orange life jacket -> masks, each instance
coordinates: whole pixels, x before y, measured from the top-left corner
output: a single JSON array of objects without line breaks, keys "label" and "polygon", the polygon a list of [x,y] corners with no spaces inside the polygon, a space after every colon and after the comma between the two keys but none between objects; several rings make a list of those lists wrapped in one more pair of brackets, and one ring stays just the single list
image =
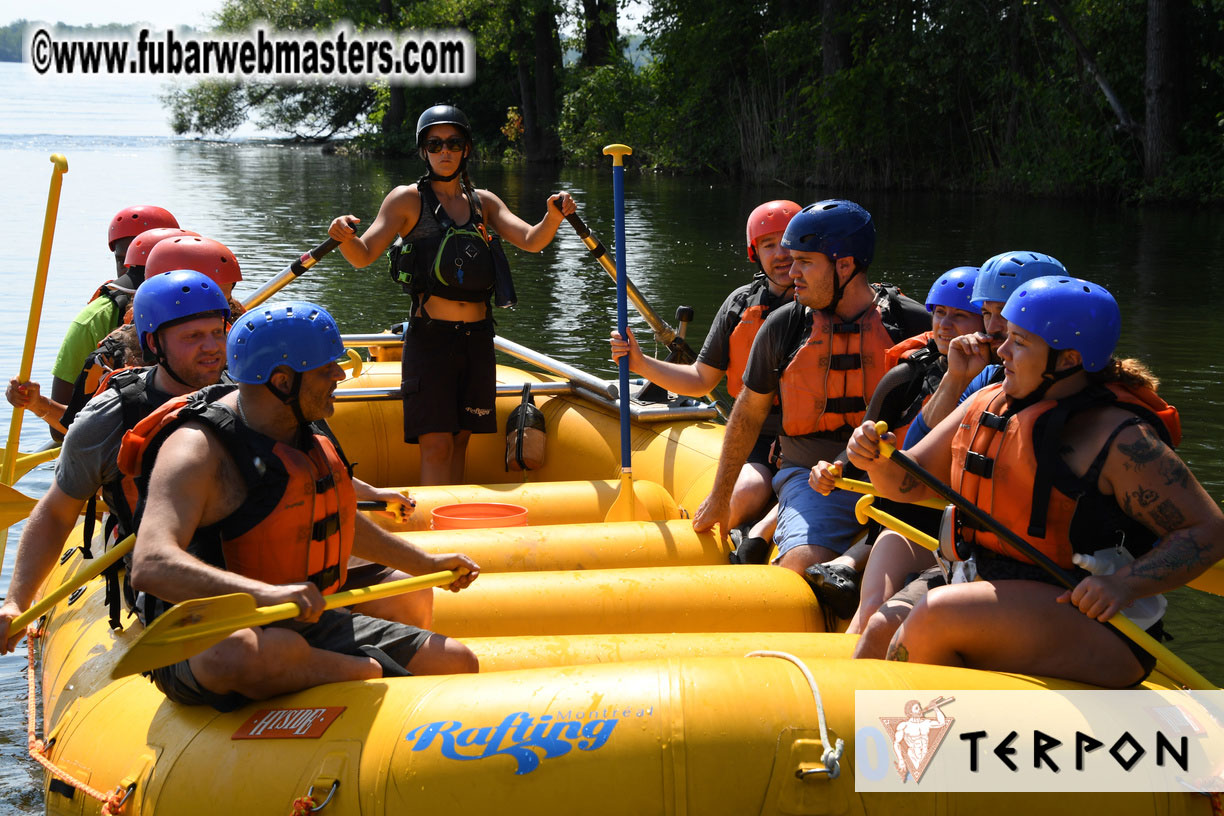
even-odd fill
[{"label": "orange life jacket", "polygon": [[246,482],[247,495],[241,506],[226,519],[197,531],[187,551],[209,564],[271,584],[284,584],[311,581],[325,594],[334,592],[344,583],[355,530],[356,497],[347,463],[331,437],[312,428],[308,451],[277,441],[247,427],[230,408],[216,401],[235,387],[221,384],[166,403],[125,435],[119,457],[120,468],[142,495],[158,448],[175,428],[190,420],[204,423],[226,447]]},{"label": "orange life jacket", "polygon": [[742,301],[736,305],[736,314],[738,321],[729,338],[727,381],[728,391],[732,398],[737,398],[743,388],[743,376],[753,342],[770,311],[769,301],[773,300],[766,280],[762,277],[755,280]]},{"label": "orange life jacket", "polygon": [[905,390],[901,400],[902,407],[900,413],[894,416],[881,416],[900,443],[905,440],[909,426],[918,415],[937,387],[946,369],[941,362],[942,358],[933,342],[934,331],[929,331],[905,339],[891,347],[886,353],[886,366],[890,370],[904,363],[912,366],[913,376]]},{"label": "orange life jacket", "polygon": [[[951,486],[1066,570],[1073,569],[1072,555],[1076,552],[1092,552],[1102,547],[1099,536],[1107,532],[1108,525],[1075,519],[1082,502],[1090,493],[1095,497],[1096,515],[1119,514],[1114,497],[1101,497],[1095,485],[1113,437],[1083,477],[1068,479],[1058,471],[1069,472],[1059,453],[1062,422],[1072,413],[1094,405],[1113,404],[1132,412],[1150,424],[1168,444],[1176,445],[1181,435],[1177,411],[1149,389],[1131,390],[1115,382],[1102,387],[1092,387],[1062,400],[1046,399],[1011,413],[1002,384],[990,385],[971,396],[966,414],[952,441]],[[1028,557],[1012,550],[988,532],[973,529],[967,522],[959,531],[963,540],[1026,563],[1035,563]],[[1124,544],[1134,553],[1150,546],[1156,537],[1132,520],[1125,519],[1133,533],[1122,537]],[[1083,536],[1074,535],[1073,528],[1086,532]]]},{"label": "orange life jacket", "polygon": [[901,338],[893,336],[885,324],[881,299],[877,297],[876,303],[854,321],[842,323],[824,311],[805,309],[812,319],[811,329],[782,371],[779,384],[784,434],[793,437],[815,435],[846,439],[855,427],[864,420],[868,400],[887,369],[886,352]]}]

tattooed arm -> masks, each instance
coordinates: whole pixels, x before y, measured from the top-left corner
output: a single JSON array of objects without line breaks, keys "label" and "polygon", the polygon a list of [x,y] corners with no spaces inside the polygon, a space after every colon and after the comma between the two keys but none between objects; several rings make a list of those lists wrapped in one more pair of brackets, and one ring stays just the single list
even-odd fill
[{"label": "tattooed arm", "polygon": [[[915,502],[936,496],[936,494],[881,454],[879,448],[880,440],[872,423],[866,422],[855,430],[847,446],[846,454],[851,464],[867,472],[879,495],[899,502]],[[959,406],[906,454],[942,481],[949,482],[952,464],[951,447],[952,440],[967,410],[967,403]],[[896,441],[891,433],[885,437],[896,445]]]},{"label": "tattooed arm", "polygon": [[1145,423],[1126,428],[1117,438],[1108,455],[1101,477],[1102,488],[1110,487],[1123,511],[1159,536],[1154,549],[1112,575],[1088,577],[1058,600],[1072,602],[1089,616],[1105,620],[1137,598],[1157,594],[1186,584],[1224,557],[1224,515],[1181,460]]}]

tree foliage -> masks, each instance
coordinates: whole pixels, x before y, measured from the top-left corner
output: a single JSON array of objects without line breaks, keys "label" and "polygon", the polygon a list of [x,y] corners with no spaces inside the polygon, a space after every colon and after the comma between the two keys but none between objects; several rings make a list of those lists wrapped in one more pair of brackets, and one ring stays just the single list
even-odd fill
[{"label": "tree foliage", "polygon": [[[256,113],[305,135],[342,132],[346,116],[362,133],[363,146],[412,150],[413,113],[443,98],[460,103],[470,115],[484,157],[514,156],[534,160],[599,161],[598,147],[616,140],[634,144],[634,164],[681,172],[713,171],[749,179],[835,187],[934,188],[1116,197],[1224,198],[1224,0],[789,0],[652,0],[645,22],[645,59],[629,61],[612,0],[470,0],[345,0],[228,0],[221,25],[240,29],[261,18],[283,28],[329,27],[337,18],[384,28],[466,28],[475,38],[478,55],[476,84],[452,89],[374,88],[276,91],[199,86],[171,104],[186,130],[221,129]],[[1154,76],[1149,14],[1177,19],[1176,40]],[[578,59],[562,65],[558,29],[571,30]],[[514,128],[506,128],[510,107],[517,109]]]}]

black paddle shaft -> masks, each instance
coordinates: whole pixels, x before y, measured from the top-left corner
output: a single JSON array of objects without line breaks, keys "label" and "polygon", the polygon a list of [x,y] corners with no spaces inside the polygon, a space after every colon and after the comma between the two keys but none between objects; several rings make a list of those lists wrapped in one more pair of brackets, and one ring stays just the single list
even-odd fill
[{"label": "black paddle shaft", "polygon": [[1019,552],[1024,554],[1044,569],[1065,588],[1072,589],[1076,586],[1076,580],[1055,562],[1012,531],[928,471],[906,454],[895,449],[889,458],[909,474],[955,506],[981,528],[997,536]]},{"label": "black paddle shaft", "polygon": [[[650,326],[657,339],[669,349],[668,361],[686,365],[696,361],[696,354],[684,338],[679,337],[676,333],[645,301],[631,280],[625,280],[630,299],[639,312]],[[615,280],[618,273],[614,261],[609,257],[606,249],[598,237],[594,236],[576,211],[565,218],[594,257]]]}]

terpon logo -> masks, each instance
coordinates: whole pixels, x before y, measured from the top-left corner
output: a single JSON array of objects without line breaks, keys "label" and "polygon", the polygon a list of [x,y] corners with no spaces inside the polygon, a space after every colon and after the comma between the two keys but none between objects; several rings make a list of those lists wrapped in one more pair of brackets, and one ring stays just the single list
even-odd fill
[{"label": "terpon logo", "polygon": [[457,721],[437,721],[415,727],[406,734],[406,741],[416,741],[411,750],[415,752],[427,750],[436,743],[442,756],[456,760],[478,760],[500,755],[514,757],[516,764],[515,775],[528,774],[538,767],[542,759],[551,759],[566,755],[575,748],[582,751],[595,751],[607,744],[620,718],[652,716],[652,707],[638,709],[605,709],[600,712],[567,712],[565,716],[547,714],[534,717],[527,712],[517,712],[507,715],[498,725],[465,727],[464,723]]},{"label": "terpon logo", "polygon": [[[954,697],[940,696],[924,706],[917,700],[910,700],[905,704],[903,717],[879,717],[887,735],[891,739],[896,769],[903,783],[907,782],[907,774],[913,778],[915,784],[920,782],[923,773],[954,723],[954,718],[946,717],[940,708],[954,701]],[[935,716],[927,717],[932,711]]]}]

